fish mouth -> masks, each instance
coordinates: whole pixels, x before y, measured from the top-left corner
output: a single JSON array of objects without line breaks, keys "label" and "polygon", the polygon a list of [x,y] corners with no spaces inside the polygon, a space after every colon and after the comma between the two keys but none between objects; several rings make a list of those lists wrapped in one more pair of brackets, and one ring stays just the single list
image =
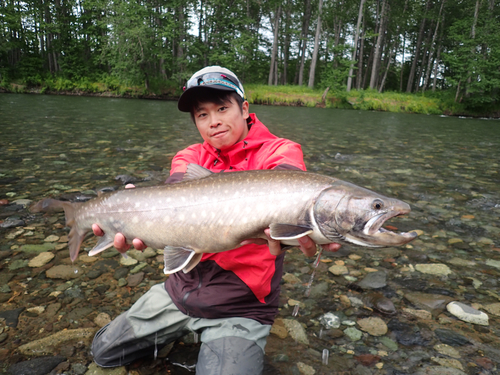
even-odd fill
[{"label": "fish mouth", "polygon": [[418,235],[415,231],[405,232],[396,232],[383,228],[382,225],[388,220],[395,217],[407,214],[409,212],[402,210],[404,211],[389,211],[375,215],[366,222],[362,232],[364,238],[369,245],[370,246],[397,246],[405,244],[415,239]]}]

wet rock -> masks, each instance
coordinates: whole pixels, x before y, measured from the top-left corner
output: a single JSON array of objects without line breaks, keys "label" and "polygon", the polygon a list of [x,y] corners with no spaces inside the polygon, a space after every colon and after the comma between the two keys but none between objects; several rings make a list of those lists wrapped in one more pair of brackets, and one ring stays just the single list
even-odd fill
[{"label": "wet rock", "polygon": [[8,270],[9,269],[10,271],[14,271],[20,269],[21,269],[28,266],[29,261],[28,260],[18,259],[9,264]]},{"label": "wet rock", "polygon": [[386,277],[386,273],[383,271],[378,271],[376,272],[372,272],[367,274],[362,280],[357,283],[361,288],[366,289],[376,289],[385,287],[387,284]]},{"label": "wet rock", "polygon": [[94,256],[89,256],[85,253],[79,254],[78,261],[84,262],[82,263],[90,264],[94,263],[98,261],[98,258]]},{"label": "wet rock", "polygon": [[449,297],[441,295],[416,292],[412,292],[410,293],[405,293],[404,297],[412,304],[418,308],[426,310],[434,314],[437,314],[443,311],[448,303],[450,303],[453,299]]},{"label": "wet rock", "polygon": [[126,266],[130,266],[135,265],[139,262],[137,260],[130,257],[121,257],[120,262],[121,265]]},{"label": "wet rock", "polygon": [[302,282],[298,277],[290,273],[285,273],[283,276],[283,280],[287,283],[294,285],[297,284],[301,284]]},{"label": "wet rock", "polygon": [[349,272],[346,266],[344,265],[334,265],[329,268],[328,267],[328,271],[337,276],[348,274]]},{"label": "wet rock", "polygon": [[34,268],[42,267],[43,266],[51,261],[55,256],[52,252],[42,252],[34,258],[29,261],[28,266]]},{"label": "wet rock", "polygon": [[494,303],[492,304],[484,305],[484,309],[490,313],[491,314],[496,316],[500,316],[500,303]]},{"label": "wet rock", "polygon": [[42,244],[29,244],[21,246],[20,250],[24,252],[31,253],[37,253],[48,252],[55,249],[56,245],[53,243],[44,243]]},{"label": "wet rock", "polygon": [[340,318],[332,313],[330,312],[325,314],[319,318],[319,322],[327,329],[335,329],[340,327],[341,323]]},{"label": "wet rock", "polygon": [[284,319],[283,322],[289,333],[292,338],[298,342],[303,343],[301,344],[309,345],[309,340],[308,340],[306,332],[303,326],[298,321],[291,319]]},{"label": "wet rock", "polygon": [[310,290],[310,293],[309,298],[314,299],[321,297],[328,293],[330,287],[328,283],[326,282],[320,282],[322,283],[313,284],[313,285]]},{"label": "wet rock", "polygon": [[431,360],[436,363],[442,366],[450,368],[455,368],[460,370],[464,370],[462,365],[458,360],[454,359],[437,357],[432,357]]},{"label": "wet rock", "polygon": [[378,362],[380,361],[380,357],[376,355],[370,354],[363,354],[353,357],[360,363],[364,366],[369,367],[373,366],[374,365]]},{"label": "wet rock", "polygon": [[470,340],[464,336],[458,333],[448,329],[436,329],[434,332],[438,339],[443,343],[454,347],[467,345],[470,344]]},{"label": "wet rock", "polygon": [[52,279],[61,279],[68,280],[76,278],[81,275],[81,269],[76,266],[62,265],[58,265],[51,268],[46,271],[46,276]]},{"label": "wet rock", "polygon": [[343,331],[346,336],[353,342],[358,341],[362,338],[362,332],[357,329],[353,327],[348,327]]},{"label": "wet rock", "polygon": [[60,345],[67,344],[73,341],[83,341],[89,344],[95,333],[95,329],[91,328],[82,328],[80,329],[66,330],[58,332],[50,336],[21,345],[18,349],[21,354],[28,355],[42,356],[48,354],[53,354],[57,352],[57,349]]},{"label": "wet rock", "polygon": [[129,271],[129,269],[125,267],[121,267],[115,270],[113,277],[116,281],[117,280],[124,278],[128,275]]},{"label": "wet rock", "polygon": [[58,236],[54,235],[50,235],[44,239],[44,242],[55,242],[59,240],[61,238]]},{"label": "wet rock", "polygon": [[398,349],[398,344],[390,338],[385,336],[380,338],[379,337],[379,341],[388,349],[392,351],[397,351]]},{"label": "wet rock", "polygon": [[308,365],[301,362],[297,362],[297,367],[300,373],[304,375],[314,375],[316,372],[313,367]]},{"label": "wet rock", "polygon": [[448,266],[444,264],[440,264],[436,263],[437,264],[419,264],[415,265],[415,269],[421,273],[434,275],[443,276],[449,275],[452,271],[451,270]]},{"label": "wet rock", "polygon": [[395,335],[397,342],[403,345],[408,346],[415,346],[413,345],[422,346],[427,345],[430,340],[422,335],[421,332],[414,330],[414,326],[409,324],[404,323],[394,318],[387,325],[389,330]]},{"label": "wet rock", "polygon": [[6,228],[4,229],[11,228],[22,226],[26,225],[25,224],[25,222],[23,220],[11,218],[8,218],[1,223],[0,224],[0,228]]},{"label": "wet rock", "polygon": [[87,372],[86,370],[85,375],[127,375],[128,371],[125,366],[113,368],[104,368],[100,367],[94,362],[92,362],[89,366]]},{"label": "wet rock", "polygon": [[128,286],[133,287],[134,287],[140,284],[144,278],[144,272],[141,272],[131,275],[128,276],[127,279]]},{"label": "wet rock", "polygon": [[288,336],[288,332],[286,328],[282,319],[276,319],[273,325],[272,325],[270,333],[274,334],[279,337],[279,338],[284,339]]},{"label": "wet rock", "polygon": [[418,310],[407,308],[402,308],[403,312],[413,317],[424,320],[430,320],[432,319],[432,315],[429,311],[423,310]]},{"label": "wet rock", "polygon": [[360,328],[364,331],[373,336],[382,336],[386,334],[388,330],[386,323],[381,319],[377,317],[371,317],[367,318],[361,319],[357,321]]},{"label": "wet rock", "polygon": [[26,309],[26,311],[34,314],[38,315],[42,314],[45,310],[45,307],[43,306],[34,306],[36,307],[31,307]]},{"label": "wet rock", "polygon": [[500,269],[500,261],[491,259],[489,259],[486,261],[486,265],[499,269]]},{"label": "wet rock", "polygon": [[439,353],[456,359],[460,359],[461,357],[460,353],[454,348],[453,347],[446,344],[438,344],[434,346],[434,349]]},{"label": "wet rock", "polygon": [[92,269],[85,275],[91,280],[96,279],[104,273],[102,270],[96,269]]},{"label": "wet rock", "polygon": [[404,288],[414,291],[423,291],[428,285],[427,281],[424,280],[419,278],[408,278],[406,279],[394,280]]},{"label": "wet rock", "polygon": [[17,327],[19,315],[24,311],[24,307],[22,308],[21,308],[0,312],[0,318],[6,319],[5,320],[5,324],[10,327]]},{"label": "wet rock", "polygon": [[458,369],[448,367],[438,366],[430,366],[422,369],[420,369],[414,374],[417,375],[467,375],[466,373]]},{"label": "wet rock", "polygon": [[446,306],[447,310],[453,315],[459,319],[470,323],[477,324],[485,326],[489,325],[488,319],[488,315],[467,305],[460,302],[453,301]]},{"label": "wet rock", "polygon": [[476,265],[476,262],[460,258],[456,258],[456,257],[451,259],[447,262],[449,263],[456,266],[463,267],[472,267]]},{"label": "wet rock", "polygon": [[12,375],[45,375],[50,373],[57,365],[66,360],[66,358],[61,356],[55,356],[53,357],[46,357],[38,358],[22,362],[17,363],[13,365],[9,368],[9,373]]},{"label": "wet rock", "polygon": [[381,293],[376,292],[372,292],[367,294],[363,296],[362,300],[365,305],[366,306],[384,314],[389,315],[394,315],[397,311],[392,301]]},{"label": "wet rock", "polygon": [[111,322],[111,317],[106,313],[99,313],[95,319],[94,318],[94,322],[98,327],[102,327]]}]

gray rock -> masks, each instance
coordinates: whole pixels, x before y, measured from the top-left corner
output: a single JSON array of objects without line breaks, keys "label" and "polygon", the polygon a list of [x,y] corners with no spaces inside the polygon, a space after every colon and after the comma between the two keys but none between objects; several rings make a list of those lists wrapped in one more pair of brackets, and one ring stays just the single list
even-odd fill
[{"label": "gray rock", "polygon": [[357,285],[364,289],[376,289],[385,287],[387,285],[386,278],[386,273],[383,271],[378,271],[376,272],[371,272],[366,275],[361,281],[357,283]]},{"label": "gray rock", "polygon": [[12,375],[44,375],[48,374],[60,363],[66,360],[66,358],[61,356],[55,356],[53,357],[43,357],[17,363],[13,365],[9,368],[9,373]]},{"label": "gray rock", "polygon": [[25,226],[25,222],[23,220],[11,218],[7,218],[6,220],[1,223],[0,224],[0,228],[6,228],[4,229],[17,227],[21,226]]},{"label": "gray rock", "polygon": [[18,321],[18,319],[20,315],[24,310],[24,308],[19,308],[17,309],[9,310],[1,312],[0,313],[0,318],[6,319],[5,320],[5,324],[10,327],[17,327]]},{"label": "gray rock", "polygon": [[291,337],[298,342],[305,344],[305,345],[309,345],[309,340],[308,340],[306,332],[303,326],[298,321],[291,319],[284,319],[283,321]]},{"label": "gray rock", "polygon": [[415,373],[415,375],[467,375],[466,373],[458,369],[454,368],[439,366],[430,366],[425,368],[424,368]]},{"label": "gray rock", "polygon": [[325,314],[319,318],[319,322],[327,329],[335,329],[340,327],[341,323],[340,318],[332,313],[330,312]]},{"label": "gray rock", "polygon": [[445,344],[456,347],[458,346],[462,346],[470,344],[470,340],[464,336],[456,332],[452,331],[448,329],[436,329],[434,332],[440,341]]}]

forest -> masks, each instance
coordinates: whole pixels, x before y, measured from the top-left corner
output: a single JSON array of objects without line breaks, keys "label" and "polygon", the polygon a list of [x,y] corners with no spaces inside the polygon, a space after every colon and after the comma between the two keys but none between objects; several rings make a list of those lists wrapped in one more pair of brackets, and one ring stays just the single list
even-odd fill
[{"label": "forest", "polygon": [[114,91],[139,87],[145,92],[176,96],[188,77],[203,66],[217,64],[233,70],[245,84],[259,84],[273,86],[301,86],[335,92],[365,91],[370,92],[392,92],[445,97],[467,109],[490,112],[497,111],[500,104],[500,2],[491,0],[269,0],[0,0],[0,86],[4,88],[37,87],[52,90]]}]

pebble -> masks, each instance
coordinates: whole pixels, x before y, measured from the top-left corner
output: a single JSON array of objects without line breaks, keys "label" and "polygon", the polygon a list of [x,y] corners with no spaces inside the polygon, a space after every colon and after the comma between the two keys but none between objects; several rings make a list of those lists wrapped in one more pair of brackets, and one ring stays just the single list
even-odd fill
[{"label": "pebble", "polygon": [[496,316],[500,316],[500,303],[491,303],[493,304],[484,305],[484,309],[490,313],[491,314]]},{"label": "pebble", "polygon": [[489,326],[488,315],[472,307],[467,305],[460,302],[453,301],[448,304],[446,308],[450,313],[459,319],[463,321],[475,324]]},{"label": "pebble", "polygon": [[455,368],[463,371],[463,367],[461,363],[456,359],[445,358],[437,357],[431,357],[431,360],[436,363],[442,366],[450,368]]},{"label": "pebble", "polygon": [[283,319],[277,318],[279,319],[276,319],[271,328],[270,334],[271,333],[277,336],[282,339],[284,339],[288,336],[288,332],[284,324]]},{"label": "pebble", "polygon": [[424,320],[430,320],[432,319],[432,315],[429,311],[423,310],[417,310],[409,308],[403,308],[402,311],[411,316]]},{"label": "pebble", "polygon": [[449,263],[456,266],[468,267],[472,267],[476,265],[477,264],[475,261],[467,260],[460,258],[456,258],[456,257],[451,259],[447,262]]},{"label": "pebble", "polygon": [[93,321],[98,327],[102,327],[111,322],[111,318],[109,315],[109,314],[101,312],[102,313],[99,313]]},{"label": "pebble", "polygon": [[343,331],[346,336],[353,342],[358,341],[362,338],[362,332],[359,330],[353,327],[348,327]]},{"label": "pebble", "polygon": [[491,259],[489,259],[486,261],[486,265],[500,269],[500,261],[495,260]]},{"label": "pebble", "polygon": [[444,329],[438,328],[440,329],[433,330],[439,340],[443,343],[455,347],[460,346],[464,346],[470,344],[470,340],[457,332],[448,329]]},{"label": "pebble", "polygon": [[344,265],[334,265],[329,268],[328,267],[328,271],[335,275],[339,276],[340,275],[344,275],[349,273],[348,268]]},{"label": "pebble", "polygon": [[41,267],[50,262],[55,256],[52,252],[42,252],[34,258],[31,259],[28,264],[29,267],[36,268]]},{"label": "pebble", "polygon": [[26,309],[26,311],[31,312],[29,313],[34,313],[38,315],[42,314],[45,310],[45,307],[43,306],[34,306],[36,307],[31,307]]},{"label": "pebble", "polygon": [[295,284],[300,284],[302,283],[300,279],[296,276],[290,273],[285,273],[284,277],[283,275],[283,280],[287,283],[294,285]]},{"label": "pebble", "polygon": [[296,341],[305,345],[309,345],[309,340],[308,340],[306,332],[303,326],[298,321],[291,319],[284,319],[283,322],[291,337]]},{"label": "pebble", "polygon": [[446,344],[438,344],[434,346],[434,349],[439,353],[456,359],[460,359],[461,357],[460,353],[454,348],[453,347]]},{"label": "pebble", "polygon": [[297,362],[297,367],[300,373],[304,375],[314,375],[316,372],[312,366],[305,364],[301,362]]},{"label": "pebble", "polygon": [[55,356],[53,357],[47,357],[37,358],[25,361],[20,362],[13,365],[9,368],[9,373],[12,375],[44,375],[48,374],[58,365],[66,359],[61,356]]},{"label": "pebble", "polygon": [[122,256],[120,260],[120,264],[124,266],[130,266],[135,265],[139,262],[137,260],[131,257],[126,257]]},{"label": "pebble", "polygon": [[51,354],[55,354],[59,346],[74,341],[82,341],[90,343],[95,333],[95,329],[91,328],[78,328],[80,329],[64,330],[38,340],[32,341],[18,347],[19,353],[26,355],[35,355],[37,356]]},{"label": "pebble", "polygon": [[372,272],[367,274],[362,280],[357,283],[357,285],[364,289],[376,289],[385,287],[387,284],[387,276],[385,272],[383,271],[378,271],[376,272]]},{"label": "pebble", "polygon": [[403,294],[405,298],[418,308],[426,310],[432,313],[438,313],[442,310],[444,310],[447,304],[453,301],[454,298],[438,294],[434,294],[418,292],[410,292]]},{"label": "pebble", "polygon": [[340,327],[341,323],[340,318],[336,315],[330,312],[328,312],[319,318],[319,322],[327,329],[336,329]]},{"label": "pebble", "polygon": [[89,264],[95,263],[95,262],[99,260],[99,258],[94,256],[89,256],[85,253],[82,253],[78,258],[78,260],[84,263]]},{"label": "pebble", "polygon": [[53,243],[44,243],[42,244],[34,244],[22,245],[20,249],[21,251],[29,253],[36,253],[47,252],[55,249],[56,245]]},{"label": "pebble", "polygon": [[56,242],[61,238],[58,236],[54,235],[50,235],[44,239],[44,242]]},{"label": "pebble", "polygon": [[127,280],[127,285],[130,287],[134,287],[140,284],[144,278],[144,272],[138,272],[140,273],[133,274],[128,276],[126,280]]},{"label": "pebble", "polygon": [[420,272],[426,274],[444,276],[448,275],[453,272],[451,270],[447,265],[443,264],[417,264],[416,266],[415,264],[415,269]]},{"label": "pebble", "polygon": [[376,317],[369,317],[362,319],[358,320],[357,323],[362,330],[373,336],[382,336],[386,334],[388,330],[386,323],[380,318]]},{"label": "pebble", "polygon": [[52,267],[46,271],[46,277],[53,279],[61,279],[68,280],[78,278],[81,274],[81,270],[78,266],[62,265],[59,265]]},{"label": "pebble", "polygon": [[379,338],[379,341],[388,349],[392,351],[396,351],[398,350],[398,346],[397,342],[386,336]]},{"label": "pebble", "polygon": [[[84,375],[125,375],[129,374],[128,370],[125,366],[112,368],[103,368],[99,366],[94,362],[92,362],[89,366],[87,371],[86,371]],[[133,373],[131,372],[130,372],[131,375]]]},{"label": "pebble", "polygon": [[466,373],[461,370],[455,368],[440,366],[429,366],[419,370],[414,374],[417,375],[467,375]]}]

